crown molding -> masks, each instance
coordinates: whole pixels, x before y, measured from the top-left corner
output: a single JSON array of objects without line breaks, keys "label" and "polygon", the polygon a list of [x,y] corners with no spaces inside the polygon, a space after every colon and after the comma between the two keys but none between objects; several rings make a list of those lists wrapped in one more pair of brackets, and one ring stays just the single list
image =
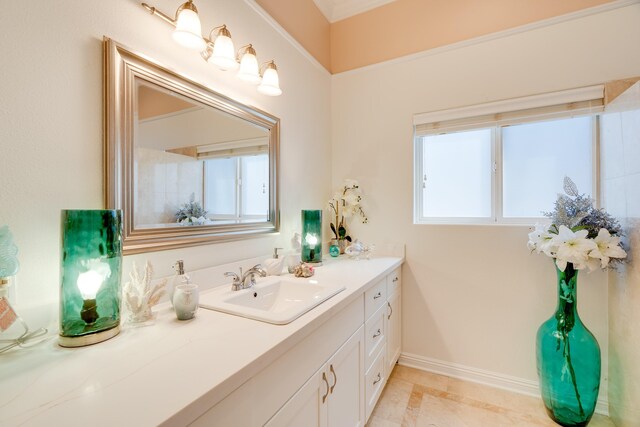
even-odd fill
[{"label": "crown molding", "polygon": [[341,2],[337,2],[334,0],[313,0],[316,5],[324,15],[330,23],[333,23],[384,5],[397,0],[345,0]]}]

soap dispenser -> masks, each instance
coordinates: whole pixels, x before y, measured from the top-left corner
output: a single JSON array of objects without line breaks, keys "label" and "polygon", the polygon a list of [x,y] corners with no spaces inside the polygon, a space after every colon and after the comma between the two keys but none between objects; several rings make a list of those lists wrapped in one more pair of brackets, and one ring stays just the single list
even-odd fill
[{"label": "soap dispenser", "polygon": [[274,252],[272,258],[265,260],[262,264],[266,271],[268,275],[281,275],[283,268],[284,258],[280,257],[277,251],[284,248],[274,248]]},{"label": "soap dispenser", "polygon": [[184,260],[178,260],[173,266],[176,273],[171,282],[169,292],[169,299],[173,307],[173,299],[176,287],[177,286],[183,284],[190,284],[191,282],[190,277],[185,273],[184,264]]}]

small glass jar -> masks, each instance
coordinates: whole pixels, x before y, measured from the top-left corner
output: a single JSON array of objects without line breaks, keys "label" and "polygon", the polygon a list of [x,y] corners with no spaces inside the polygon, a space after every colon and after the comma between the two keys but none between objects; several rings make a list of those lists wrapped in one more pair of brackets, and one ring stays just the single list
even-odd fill
[{"label": "small glass jar", "polygon": [[330,241],[329,252],[330,256],[334,257],[338,257],[340,254],[340,248],[338,239],[333,239]]}]

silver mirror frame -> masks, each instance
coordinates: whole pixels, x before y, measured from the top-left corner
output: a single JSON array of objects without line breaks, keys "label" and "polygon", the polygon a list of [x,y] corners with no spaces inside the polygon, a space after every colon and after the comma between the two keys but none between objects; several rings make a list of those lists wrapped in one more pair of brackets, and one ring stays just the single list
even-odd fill
[{"label": "silver mirror frame", "polygon": [[[123,255],[170,249],[250,238],[279,231],[278,174],[280,119],[256,108],[242,104],[178,74],[139,54],[134,53],[111,39],[104,37],[104,140],[104,162],[105,204],[108,209],[123,209]],[[215,225],[174,226],[154,229],[135,229],[134,225],[133,138],[135,102],[135,79],[140,79],[153,83],[198,102],[261,126],[269,131],[269,216],[267,222]]]}]

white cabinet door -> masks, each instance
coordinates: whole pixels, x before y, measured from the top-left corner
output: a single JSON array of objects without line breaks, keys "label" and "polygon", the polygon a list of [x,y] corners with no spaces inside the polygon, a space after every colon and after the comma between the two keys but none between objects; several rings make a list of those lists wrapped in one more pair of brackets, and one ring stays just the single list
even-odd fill
[{"label": "white cabinet door", "polygon": [[401,295],[400,288],[398,288],[390,297],[387,304],[387,312],[385,315],[385,329],[387,336],[387,354],[386,360],[387,366],[385,371],[388,378],[395,364],[399,357],[401,350]]},{"label": "white cabinet door", "polygon": [[327,364],[327,372],[329,377],[330,389],[328,412],[328,425],[332,427],[363,427],[365,423],[365,402],[364,385],[365,353],[364,332],[362,326],[332,357]]},{"label": "white cabinet door", "polygon": [[330,388],[325,365],[312,376],[296,393],[269,421],[265,426],[272,427],[296,427],[300,426],[319,427],[327,427],[327,410]]},{"label": "white cabinet door", "polygon": [[269,421],[265,426],[272,427],[335,427],[364,427],[365,404],[363,371],[364,367],[364,334],[362,326],[356,333],[349,338],[321,369],[316,372],[296,393]]}]

